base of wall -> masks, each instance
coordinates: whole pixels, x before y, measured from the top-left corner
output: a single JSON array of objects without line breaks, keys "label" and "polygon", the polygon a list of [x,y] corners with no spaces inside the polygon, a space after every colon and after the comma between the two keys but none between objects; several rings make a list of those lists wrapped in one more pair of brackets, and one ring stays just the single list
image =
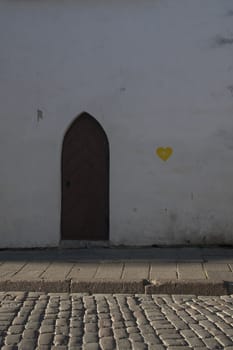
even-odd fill
[{"label": "base of wall", "polygon": [[77,240],[61,240],[60,243],[59,247],[62,248],[68,248],[70,249],[75,248],[73,249],[80,248],[88,248],[95,247],[108,248],[111,246],[111,242],[107,241],[93,241]]}]

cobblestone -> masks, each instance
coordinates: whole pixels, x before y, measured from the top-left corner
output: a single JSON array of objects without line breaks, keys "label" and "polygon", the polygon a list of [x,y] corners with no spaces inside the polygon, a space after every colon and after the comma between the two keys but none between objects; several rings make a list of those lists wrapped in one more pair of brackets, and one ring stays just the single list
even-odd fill
[{"label": "cobblestone", "polygon": [[74,294],[36,293],[2,292],[0,296],[0,349],[39,350],[53,349],[66,350],[125,350],[129,349],[136,350],[181,350],[192,349],[201,350],[208,349],[212,350],[216,349],[233,350],[233,296],[211,297],[182,296],[154,295],[94,295]]}]

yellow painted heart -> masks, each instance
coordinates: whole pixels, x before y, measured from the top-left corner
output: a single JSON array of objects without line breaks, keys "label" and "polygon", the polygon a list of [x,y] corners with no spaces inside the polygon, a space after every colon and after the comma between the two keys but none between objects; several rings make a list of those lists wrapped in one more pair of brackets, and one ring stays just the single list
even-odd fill
[{"label": "yellow painted heart", "polygon": [[170,147],[162,148],[164,147],[161,147],[157,148],[156,152],[159,157],[163,160],[165,161],[172,155],[173,151],[174,150]]}]

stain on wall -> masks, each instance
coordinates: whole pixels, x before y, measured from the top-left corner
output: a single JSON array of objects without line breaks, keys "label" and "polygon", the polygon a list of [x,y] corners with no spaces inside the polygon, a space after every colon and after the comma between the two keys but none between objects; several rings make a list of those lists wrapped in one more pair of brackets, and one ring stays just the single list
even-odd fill
[{"label": "stain on wall", "polygon": [[221,35],[217,35],[213,40],[212,46],[216,48],[219,48],[230,45],[233,45],[233,39],[232,35],[231,37],[226,37]]},{"label": "stain on wall", "polygon": [[214,134],[214,138],[217,140],[219,140],[222,145],[223,145],[228,149],[232,151],[233,149],[233,128],[231,129],[221,129],[217,130]]},{"label": "stain on wall", "polygon": [[227,88],[233,98],[233,85],[229,85]]},{"label": "stain on wall", "polygon": [[230,11],[227,11],[226,15],[229,16],[233,16],[233,10],[228,10]]},{"label": "stain on wall", "polygon": [[37,111],[37,122],[41,121],[42,119],[43,121],[43,111],[39,109]]}]

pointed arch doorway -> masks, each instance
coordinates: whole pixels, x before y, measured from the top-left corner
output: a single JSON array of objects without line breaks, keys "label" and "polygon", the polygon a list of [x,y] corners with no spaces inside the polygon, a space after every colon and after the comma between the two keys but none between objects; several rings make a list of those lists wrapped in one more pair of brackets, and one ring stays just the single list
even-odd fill
[{"label": "pointed arch doorway", "polygon": [[67,131],[64,137],[62,151],[62,198],[61,221],[61,240],[85,240],[96,241],[109,239],[109,145],[107,137],[103,129],[94,117],[85,112],[76,118]]}]

